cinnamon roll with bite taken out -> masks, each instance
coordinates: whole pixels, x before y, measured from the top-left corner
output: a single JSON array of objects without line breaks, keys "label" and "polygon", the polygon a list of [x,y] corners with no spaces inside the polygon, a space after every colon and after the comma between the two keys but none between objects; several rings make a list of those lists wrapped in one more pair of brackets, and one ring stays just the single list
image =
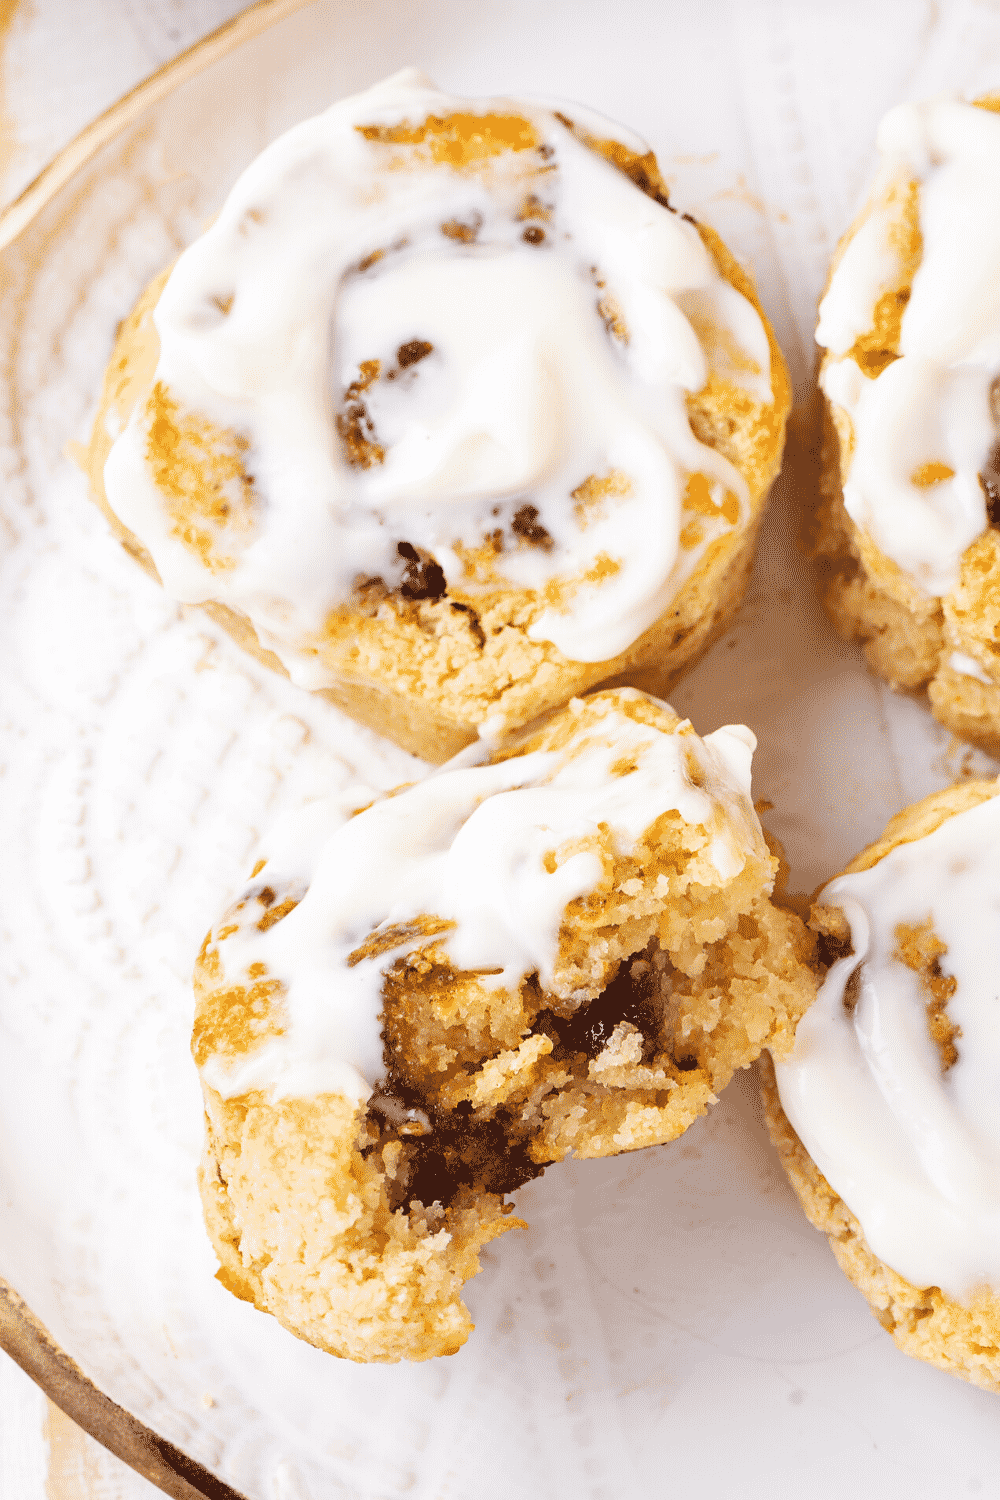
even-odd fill
[{"label": "cinnamon roll with bite taken out", "polygon": [[201,1178],[207,1225],[221,1263],[220,1280],[314,1345],[357,1361],[415,1360],[456,1351],[473,1326],[460,1296],[483,1244],[518,1224],[506,1196],[569,1153],[593,1158],[671,1141],[766,1044],[781,1050],[815,993],[809,936],[799,918],[769,900],[776,869],[748,795],[753,735],[737,725],[700,738],[666,706],[632,688],[575,700],[534,733],[488,758],[480,748],[343,821],[337,808],[312,807],[272,834],[245,890],[207,937],[197,967],[193,1049],[205,1097],[207,1138]]}]

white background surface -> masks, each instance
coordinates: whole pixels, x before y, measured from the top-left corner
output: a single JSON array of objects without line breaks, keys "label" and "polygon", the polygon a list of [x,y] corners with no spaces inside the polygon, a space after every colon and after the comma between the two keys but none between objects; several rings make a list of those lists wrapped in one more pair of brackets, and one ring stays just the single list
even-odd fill
[{"label": "white background surface", "polygon": [[[90,121],[158,67],[246,8],[246,0],[0,0],[0,210],[15,198],[57,152]],[[0,1350],[0,1500],[146,1500],[159,1492],[64,1418],[27,1376]]]},{"label": "white background surface", "polygon": [[[581,98],[643,132],[656,148],[678,205],[713,223],[755,274],[802,394],[809,384],[812,313],[830,255],[870,172],[873,129],[890,104],[947,86],[977,93],[1000,82],[1000,8],[990,3],[718,3],[629,7],[372,1],[364,7],[328,2],[283,27],[238,77],[192,89],[184,118],[114,161],[106,191],[62,227],[32,314],[53,340],[24,352],[17,372],[33,395],[5,498],[32,511],[7,570],[4,828],[8,858],[6,1054],[0,1055],[0,1266],[90,1375],[151,1425],[255,1496],[489,1500],[498,1495],[645,1497],[676,1489],[697,1500],[736,1493],[775,1500],[879,1489],[893,1500],[992,1491],[1000,1455],[997,1400],[899,1356],[802,1218],[760,1128],[752,1080],[744,1080],[672,1149],[553,1169],[517,1196],[531,1229],[492,1246],[467,1298],[480,1327],[462,1354],[431,1366],[385,1371],[344,1367],[308,1349],[216,1287],[189,1180],[199,1127],[196,1085],[186,1069],[185,975],[202,932],[244,870],[260,814],[330,778],[388,784],[405,774],[405,758],[256,671],[196,616],[178,614],[108,542],[61,444],[82,432],[115,325],[147,278],[215,205],[235,162],[300,115],[411,60],[468,93],[518,89]],[[885,692],[831,636],[790,539],[797,496],[786,482],[763,538],[755,585],[735,629],[673,696],[701,731],[742,719],[760,734],[755,791],[776,805],[767,821],[786,842],[799,889],[828,877],[901,806],[960,773],[964,758],[918,704]],[[6,42],[6,110],[24,136],[5,168],[9,194],[71,130],[202,26],[225,18],[221,4],[37,3],[16,13]],[[39,1399],[5,1369],[0,1480],[32,1500],[44,1493]],[[131,1499],[150,1490],[110,1463],[77,1492]],[[58,1024],[68,994],[80,1024]],[[123,1110],[138,1142],[122,1143]]]}]

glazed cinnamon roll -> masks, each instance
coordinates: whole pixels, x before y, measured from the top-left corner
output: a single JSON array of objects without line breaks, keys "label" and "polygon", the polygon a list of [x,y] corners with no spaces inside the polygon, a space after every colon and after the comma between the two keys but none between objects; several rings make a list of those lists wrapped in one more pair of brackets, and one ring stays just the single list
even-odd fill
[{"label": "glazed cinnamon roll", "polygon": [[205,1097],[207,1132],[201,1191],[223,1283],[323,1350],[359,1361],[417,1360],[456,1351],[473,1326],[460,1296],[483,1244],[519,1224],[506,1197],[563,1156],[598,1157],[674,1140],[766,1043],[781,1052],[815,993],[810,939],[799,918],[770,901],[776,868],[750,800],[751,733],[732,725],[701,739],[667,707],[632,688],[573,701],[538,732],[486,760],[478,746],[421,782],[380,799],[345,822],[340,807],[315,805],[271,833],[247,886],[210,932],[197,965],[194,1049]]},{"label": "glazed cinnamon roll", "polygon": [[1000,950],[1000,782],[974,781],[932,795],[893,818],[882,837],[822,890],[811,920],[828,967],[817,1001],[798,1024],[794,1051],[776,1065],[766,1090],[770,1131],[807,1215],[827,1236],[839,1263],[902,1350],[982,1387],[1000,1391],[1000,1137],[995,1106],[1000,1067],[997,1021],[997,954]]},{"label": "glazed cinnamon roll", "polygon": [[209,229],[147,293],[119,335],[91,445],[92,485],[118,536],[177,599],[204,604],[259,656],[429,759],[442,760],[482,732],[501,737],[598,682],[627,681],[662,691],[724,627],[742,596],[766,492],[779,465],[790,392],[783,362],[748,281],[713,232],[672,211],[654,156],[641,140],[585,111],[503,99],[464,101],[408,71],[294,128],[250,165]]},{"label": "glazed cinnamon roll", "polygon": [[813,549],[829,566],[823,597],[841,634],[862,641],[869,666],[896,687],[926,689],[934,716],[955,733],[994,751],[1000,746],[1000,298],[1000,214],[996,208],[1000,174],[1000,95],[969,104],[945,99],[893,109],[879,128],[882,169],[866,208],[838,249],[815,337],[824,351],[819,382],[826,400],[822,492]]}]

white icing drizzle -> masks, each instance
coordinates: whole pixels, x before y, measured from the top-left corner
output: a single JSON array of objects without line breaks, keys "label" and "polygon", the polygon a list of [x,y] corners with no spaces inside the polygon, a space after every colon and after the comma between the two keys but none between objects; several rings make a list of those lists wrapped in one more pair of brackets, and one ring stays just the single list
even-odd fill
[{"label": "white icing drizzle", "polygon": [[[958,586],[961,555],[988,524],[979,477],[997,437],[990,402],[990,387],[1000,370],[1000,116],[951,99],[898,106],[883,119],[877,137],[884,164],[873,194],[877,206],[846,248],[821,305],[817,342],[831,352],[820,380],[824,393],[851,418],[856,441],[843,498],[849,515],[927,594],[942,595]],[[924,249],[901,325],[900,356],[873,379],[865,377],[848,353],[858,336],[871,328],[877,299],[896,282],[900,269],[899,250],[891,240],[885,193],[916,179],[919,183],[919,220]],[[922,488],[911,481],[924,464],[941,464],[954,473]]]},{"label": "white icing drizzle", "polygon": [[[215,598],[247,614],[299,683],[318,688],[333,679],[315,655],[325,621],[364,576],[399,583],[401,539],[432,554],[453,586],[472,591],[458,547],[476,547],[527,501],[537,509],[552,546],[508,546],[502,576],[513,587],[542,589],[553,579],[579,579],[606,557],[619,565],[536,618],[531,633],[578,661],[609,660],[654,622],[726,522],[710,519],[697,547],[679,547],[680,515],[686,473],[704,472],[720,501],[728,489],[747,507],[747,486],[729,463],[693,437],[684,399],[706,381],[706,358],[682,304],[730,337],[744,356],[730,376],[764,405],[772,401],[768,338],[756,310],[722,278],[693,225],[658,204],[572,134],[547,106],[503,99],[471,101],[446,96],[411,69],[295,128],[268,148],[241,177],[214,224],[178,261],[155,313],[162,348],[156,376],[181,406],[243,436],[259,505],[229,567],[213,572],[178,537],[146,460],[146,426],[138,412],[112,450],[104,478],[111,507],[150,550],[169,593],[190,603]],[[359,126],[418,126],[430,116],[513,114],[529,122],[540,145],[466,168],[360,134]],[[364,396],[385,458],[365,468],[347,463],[334,427],[335,411],[363,361],[380,360],[382,375]],[[582,482],[618,470],[630,483],[582,526],[571,494]],[[542,201],[541,241],[525,243],[523,209],[528,194]],[[597,305],[612,299],[628,331],[627,342],[611,334]],[[395,369],[397,350],[415,340],[434,350],[408,368]],[[474,244],[441,233],[445,224],[477,225]],[[614,138],[622,132],[586,113],[586,126]]]},{"label": "white icing drizzle", "polygon": [[[383,1075],[380,1015],[383,974],[404,953],[429,942],[417,932],[403,933],[392,948],[374,957],[347,961],[372,934],[429,915],[455,924],[436,938],[457,970],[486,972],[481,983],[510,989],[536,971],[543,987],[552,987],[563,918],[570,903],[592,891],[604,872],[600,857],[587,849],[558,856],[568,843],[610,828],[616,854],[627,854],[648,827],[669,808],[710,831],[707,845],[694,857],[706,882],[724,884],[742,870],[748,848],[764,854],[759,824],[750,802],[750,764],[756,740],[743,726],[727,726],[706,737],[663,731],[638,722],[611,703],[598,719],[588,716],[563,750],[533,753],[492,765],[470,763],[483,746],[471,747],[424,781],[380,800],[347,822],[338,807],[308,809],[276,830],[267,844],[267,862],[250,888],[303,897],[293,911],[262,933],[255,924],[263,909],[251,899],[249,916],[231,936],[212,939],[228,984],[247,983],[249,965],[260,962],[282,984],[285,1031],[234,1062],[216,1054],[201,1068],[206,1081],[228,1096],[267,1087],[277,1096],[336,1092],[364,1100]],[[687,754],[696,756],[704,784],[691,783]],[[630,774],[616,774],[609,767],[625,758],[637,762]],[[557,864],[547,869],[545,855],[556,852]],[[569,711],[580,713],[585,705],[575,699]]]},{"label": "white icing drizzle", "polygon": [[[895,848],[873,868],[836,878],[821,893],[823,904],[841,906],[850,924],[854,953],[832,965],[817,1000],[799,1024],[792,1058],[775,1064],[782,1106],[813,1161],[858,1219],[874,1253],[918,1287],[935,1285],[960,1300],[985,1283],[1000,1291],[1000,1117],[996,1105],[1000,1073],[1000,999],[997,963],[1000,940],[1000,795],[983,803],[953,816],[930,835]],[[945,1014],[959,1028],[957,1061],[945,1072],[924,1010],[928,997],[917,974],[895,957],[897,925],[920,926],[928,920],[948,951],[940,958],[941,971],[958,982]],[[844,1008],[845,983],[858,970],[858,999],[852,1015]]]},{"label": "white icing drizzle", "polygon": [[975,658],[959,651],[953,651],[948,658],[947,665],[956,673],[974,678],[982,684],[988,686],[994,686],[992,679]]}]

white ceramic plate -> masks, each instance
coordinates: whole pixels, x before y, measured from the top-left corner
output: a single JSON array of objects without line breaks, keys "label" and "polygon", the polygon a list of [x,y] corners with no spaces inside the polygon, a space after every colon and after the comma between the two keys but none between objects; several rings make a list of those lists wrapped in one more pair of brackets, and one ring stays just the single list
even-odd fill
[{"label": "white ceramic plate", "polygon": [[[408,757],[248,661],[197,612],[174,609],[110,540],[65,446],[84,435],[117,324],[148,279],[198,232],[242,167],[284,127],[411,61],[457,92],[529,92],[581,100],[641,131],[656,148],[677,205],[714,224],[756,276],[802,395],[808,389],[813,311],[829,255],[865,184],[878,116],[898,100],[948,88],[981,93],[1000,81],[1000,13],[987,4],[839,3],[638,4],[369,0],[364,6],[323,0],[167,84],[43,203],[2,257],[0,341],[3,353],[0,798],[3,862],[0,1037],[0,1270],[99,1389],[252,1500],[543,1497],[838,1497],[863,1483],[896,1500],[991,1490],[1000,1454],[997,1400],[900,1356],[801,1215],[763,1133],[751,1077],[671,1148],[551,1168],[517,1196],[530,1228],[494,1244],[467,1295],[478,1329],[459,1355],[423,1366],[359,1367],[321,1355],[218,1286],[193,1183],[201,1126],[197,1084],[186,1048],[192,1003],[186,981],[204,929],[251,864],[257,833],[277,811],[327,784],[387,786],[416,774]],[[921,706],[874,683],[821,617],[792,537],[803,481],[792,474],[779,487],[750,596],[734,629],[674,695],[701,731],[742,719],[761,737],[754,784],[804,890],[834,872],[904,804],[986,760],[951,745]]]}]

